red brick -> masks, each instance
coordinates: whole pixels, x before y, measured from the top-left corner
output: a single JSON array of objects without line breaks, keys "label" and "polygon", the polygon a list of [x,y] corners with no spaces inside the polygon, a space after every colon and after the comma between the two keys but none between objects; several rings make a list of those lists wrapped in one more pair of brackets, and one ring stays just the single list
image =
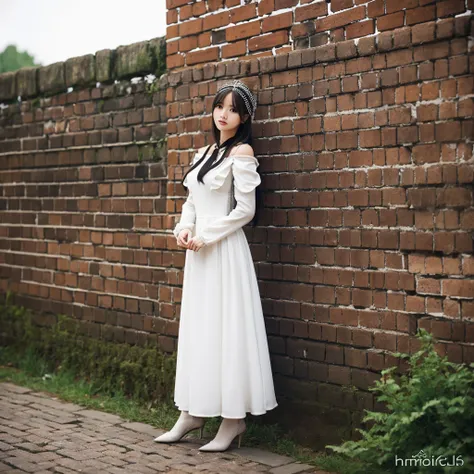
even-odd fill
[{"label": "red brick", "polygon": [[255,4],[245,5],[240,7],[229,10],[230,19],[230,23],[236,23],[251,19],[256,17],[257,13]]},{"label": "red brick", "polygon": [[372,35],[375,31],[375,25],[373,20],[367,20],[365,21],[361,21],[351,24],[346,27],[346,39],[360,38],[365,36]]},{"label": "red brick", "polygon": [[474,294],[474,280],[445,279],[442,282],[442,295],[459,297],[472,298]]},{"label": "red brick", "polygon": [[190,65],[212,61],[218,60],[218,49],[220,49],[216,47],[214,48],[210,48],[200,51],[192,51],[187,54],[186,59],[187,64]]},{"label": "red brick", "polygon": [[330,313],[330,319],[331,323],[336,324],[342,324],[348,326],[358,326],[358,312],[355,310],[335,308],[331,308]]},{"label": "red brick", "polygon": [[458,207],[465,208],[469,207],[471,202],[472,197],[472,191],[466,188],[452,187],[448,187],[450,188],[437,189],[436,205],[439,207]]},{"label": "red brick", "polygon": [[369,2],[367,7],[368,17],[373,18],[373,17],[382,16],[384,13],[384,0],[377,0]]},{"label": "red brick", "polygon": [[237,41],[229,44],[222,47],[222,58],[229,58],[236,57],[245,56],[247,49],[246,41],[244,40],[242,41]]},{"label": "red brick", "polygon": [[437,2],[436,7],[436,14],[437,18],[441,18],[445,16],[458,14],[462,13],[466,11],[464,0],[447,0],[442,2]]},{"label": "red brick", "polygon": [[334,288],[330,287],[315,287],[314,290],[314,302],[321,303],[334,303],[335,301],[335,297]]},{"label": "red brick", "polygon": [[372,333],[363,329],[353,329],[352,332],[352,340],[354,345],[356,346],[367,347],[371,347],[372,345]]},{"label": "red brick", "polygon": [[355,368],[353,368],[351,372],[351,384],[363,390],[368,390],[368,388],[374,386],[376,380],[380,379],[380,374],[376,374],[372,372]]},{"label": "red brick", "polygon": [[445,123],[435,124],[435,128],[436,140],[441,142],[442,141],[452,141],[461,139],[461,122],[447,122]]},{"label": "red brick", "polygon": [[390,125],[408,124],[412,122],[411,108],[405,107],[398,107],[389,110],[389,121]]},{"label": "red brick", "polygon": [[403,26],[404,22],[404,11],[378,17],[377,20],[377,29],[380,31],[384,31],[394,29]]},{"label": "red brick", "polygon": [[332,345],[328,344],[326,347],[325,361],[331,364],[343,364],[344,357],[343,348],[344,347],[340,346]]},{"label": "red brick", "polygon": [[288,31],[282,30],[266,35],[260,35],[254,38],[249,39],[248,42],[249,51],[257,51],[261,49],[268,49],[274,46],[279,46],[288,43]]},{"label": "red brick", "polygon": [[316,381],[326,382],[328,378],[328,365],[318,362],[308,361],[308,378],[311,380],[318,380]]},{"label": "red brick", "polygon": [[344,26],[351,23],[356,21],[365,19],[365,9],[363,6],[359,6],[346,11],[340,13],[332,14],[325,18],[316,20],[316,31],[325,31]]},{"label": "red brick", "polygon": [[239,25],[233,26],[226,29],[226,41],[233,41],[245,38],[250,38],[261,34],[261,20],[256,20]]},{"label": "red brick", "polygon": [[367,368],[367,351],[348,347],[344,347],[344,363],[352,367]]},{"label": "red brick", "polygon": [[262,26],[262,33],[264,33],[290,27],[293,22],[293,17],[292,12],[287,12],[285,13],[268,17],[263,19]]},{"label": "red brick", "polygon": [[[434,43],[415,47],[414,54],[414,58],[415,62],[427,61],[430,60],[447,57],[449,54],[449,44],[447,41],[442,43],[438,42]],[[424,79],[421,74],[420,75],[420,79]]]},{"label": "red brick", "polygon": [[305,20],[311,19],[326,15],[328,14],[328,8],[325,2],[320,1],[310,5],[295,8],[295,22],[301,22]]},{"label": "red brick", "polygon": [[352,292],[352,297],[353,301],[352,302],[354,306],[366,307],[370,307],[372,304],[372,291],[368,290],[353,289]]},{"label": "red brick", "polygon": [[376,130],[362,130],[359,134],[360,146],[366,148],[370,148],[382,145],[381,144],[381,133],[378,129]]},{"label": "red brick", "polygon": [[345,367],[339,366],[329,365],[328,370],[328,382],[342,385],[346,385],[350,384],[350,371],[349,367]]},{"label": "red brick", "polygon": [[410,25],[427,22],[436,18],[435,5],[430,5],[413,9],[406,12],[406,25]]},{"label": "red brick", "polygon": [[412,9],[418,7],[419,3],[419,0],[400,0],[396,1],[388,1],[386,7],[386,13],[391,13],[402,10],[407,9],[407,10]]},{"label": "red brick", "polygon": [[374,347],[378,349],[388,350],[395,351],[396,349],[396,335],[394,334],[382,332],[376,332],[374,335]]},{"label": "red brick", "polygon": [[417,292],[424,294],[441,294],[441,284],[440,280],[433,279],[427,278],[419,278],[417,281]]},{"label": "red brick", "polygon": [[354,0],[332,0],[331,5],[331,10],[334,12],[342,10],[344,10],[353,6],[354,4]]},{"label": "red brick", "polygon": [[413,148],[413,158],[415,163],[418,164],[437,162],[440,161],[440,149],[439,144],[432,144],[428,145],[418,145]]},{"label": "red brick", "polygon": [[470,256],[467,256],[462,259],[462,273],[465,275],[474,275],[474,257]]}]

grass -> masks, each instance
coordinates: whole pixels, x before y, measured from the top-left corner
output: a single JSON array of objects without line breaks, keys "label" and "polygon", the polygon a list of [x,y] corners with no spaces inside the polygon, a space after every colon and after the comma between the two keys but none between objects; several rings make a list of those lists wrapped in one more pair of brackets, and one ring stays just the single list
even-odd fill
[{"label": "grass", "polygon": [[[55,374],[46,374],[47,363],[30,351],[25,351],[25,355],[19,358],[4,348],[0,348],[0,378],[0,382],[9,382],[35,390],[45,392],[60,399],[80,405],[85,407],[115,414],[128,421],[140,422],[148,424],[159,429],[170,430],[180,415],[175,406],[163,403],[157,406],[150,406],[119,393],[111,396],[101,392],[100,382],[96,382],[75,377],[72,373],[59,369]],[[290,456],[300,462],[312,465],[320,469],[343,474],[353,474],[362,466],[337,454],[328,455],[324,453],[316,452],[295,442],[277,424],[271,425],[264,425],[248,421],[247,430],[244,436],[244,445],[264,449],[282,455]],[[213,437],[216,433],[221,420],[218,416],[207,420],[205,431]],[[374,472],[364,469],[366,474]]]}]

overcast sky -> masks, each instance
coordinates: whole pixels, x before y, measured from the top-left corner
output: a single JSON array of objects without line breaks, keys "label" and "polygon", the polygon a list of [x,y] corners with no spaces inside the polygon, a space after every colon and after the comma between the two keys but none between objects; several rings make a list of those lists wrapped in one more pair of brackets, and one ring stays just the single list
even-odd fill
[{"label": "overcast sky", "polygon": [[166,0],[141,0],[133,2],[121,0],[84,0],[73,2],[65,0],[0,0],[0,53],[8,44],[15,44],[20,52],[26,51],[33,56],[35,63],[40,63],[44,66],[73,57],[93,53],[102,49],[114,49],[121,46],[166,35]]}]

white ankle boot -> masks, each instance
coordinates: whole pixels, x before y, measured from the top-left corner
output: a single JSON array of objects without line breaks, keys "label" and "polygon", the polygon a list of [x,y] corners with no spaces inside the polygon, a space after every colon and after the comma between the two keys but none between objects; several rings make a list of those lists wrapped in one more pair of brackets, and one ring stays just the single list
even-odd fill
[{"label": "white ankle boot", "polygon": [[206,420],[204,418],[196,417],[189,415],[189,413],[183,410],[179,418],[173,427],[170,431],[163,434],[154,439],[155,442],[165,443],[169,443],[178,441],[185,435],[191,431],[196,429],[200,429],[200,437],[202,440],[203,434],[203,428]]},{"label": "white ankle boot", "polygon": [[241,438],[246,429],[245,419],[228,419],[224,418],[220,426],[216,436],[212,441],[199,448],[199,451],[226,451],[236,436],[239,436],[238,442],[238,446],[240,449]]}]

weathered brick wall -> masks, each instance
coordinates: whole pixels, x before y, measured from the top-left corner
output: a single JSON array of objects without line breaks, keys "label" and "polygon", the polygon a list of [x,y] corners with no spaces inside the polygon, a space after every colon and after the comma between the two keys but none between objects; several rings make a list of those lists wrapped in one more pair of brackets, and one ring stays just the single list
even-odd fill
[{"label": "weathered brick wall", "polygon": [[169,156],[180,155],[174,161],[188,164],[189,151],[209,142],[196,130],[210,131],[210,106],[219,80],[243,76],[258,84],[259,105],[254,129],[265,198],[263,218],[257,229],[247,229],[259,279],[280,407],[266,417],[287,424],[299,438],[316,446],[346,436],[355,436],[362,409],[381,409],[368,389],[380,375],[380,370],[398,363],[392,351],[413,352],[419,347],[414,336],[419,327],[427,329],[439,339],[438,350],[456,362],[474,362],[473,155],[472,1],[338,1],[324,2],[284,1],[239,2],[168,0],[167,64],[170,72]]},{"label": "weathered brick wall", "polygon": [[[265,417],[285,424],[303,441],[316,446],[355,434],[364,408],[379,408],[368,388],[384,368],[397,364],[392,351],[412,352],[418,348],[414,336],[418,328],[426,328],[439,338],[438,350],[454,361],[474,361],[473,156],[472,19],[468,1],[463,7],[421,24],[406,23],[409,10],[442,12],[458,2],[398,2],[406,10],[390,13],[391,2],[382,5],[383,15],[404,15],[402,26],[364,38],[348,39],[351,22],[330,31],[327,43],[291,43],[292,49],[269,51],[261,56],[228,52],[228,61],[217,60],[182,68],[171,63],[177,45],[186,62],[190,50],[184,41],[174,45],[168,34],[167,61],[170,71],[159,83],[163,90],[147,95],[144,84],[131,85],[123,82],[130,76],[115,72],[119,64],[128,64],[135,53],[120,61],[113,59],[108,67],[122,83],[77,88],[77,96],[63,93],[8,105],[0,117],[1,226],[0,288],[18,291],[30,306],[75,314],[92,334],[138,344],[151,339],[168,351],[176,347],[184,252],[177,248],[171,230],[187,193],[179,183],[196,149],[211,142],[211,104],[220,80],[246,77],[257,89],[259,105],[253,131],[263,181],[264,207],[258,227],[246,228],[259,280],[280,407]],[[175,15],[191,11],[205,20],[216,3],[212,1],[181,5],[169,0],[168,24]],[[4,96],[12,77],[0,76],[0,99],[13,101],[15,94]],[[167,151],[153,152],[166,120]],[[151,63],[139,69],[137,60],[128,70],[138,75],[152,72]],[[219,27],[197,33],[197,41],[217,32]],[[58,74],[42,72],[38,76],[52,81]],[[379,6],[379,1],[361,5],[368,10]],[[96,75],[102,66],[96,53]],[[18,80],[15,92],[27,88]],[[336,2],[331,2],[331,15],[336,15]],[[145,57],[155,57],[149,44]],[[275,9],[286,4],[275,0]],[[302,3],[290,9],[294,15]]]},{"label": "weathered brick wall", "polygon": [[465,13],[473,9],[474,0],[291,0],[206,0],[202,1],[182,0],[167,0],[167,68],[177,70],[196,65],[236,58],[250,59],[260,57],[268,57],[301,49],[305,49],[373,35],[377,33],[408,27]]},{"label": "weathered brick wall", "polygon": [[167,202],[166,111],[166,76],[157,79],[153,85],[129,80],[134,77],[150,73],[160,75],[165,67],[165,39],[159,39],[104,51],[39,68],[29,68],[0,76],[0,142],[0,287],[2,292],[9,290],[18,294],[17,302],[44,313],[40,322],[50,324],[54,313],[72,314],[82,322],[84,331],[92,336],[132,343],[158,342],[165,351],[175,351],[178,326],[176,304],[180,296],[182,252],[176,253],[175,239],[165,231],[169,225]]}]

